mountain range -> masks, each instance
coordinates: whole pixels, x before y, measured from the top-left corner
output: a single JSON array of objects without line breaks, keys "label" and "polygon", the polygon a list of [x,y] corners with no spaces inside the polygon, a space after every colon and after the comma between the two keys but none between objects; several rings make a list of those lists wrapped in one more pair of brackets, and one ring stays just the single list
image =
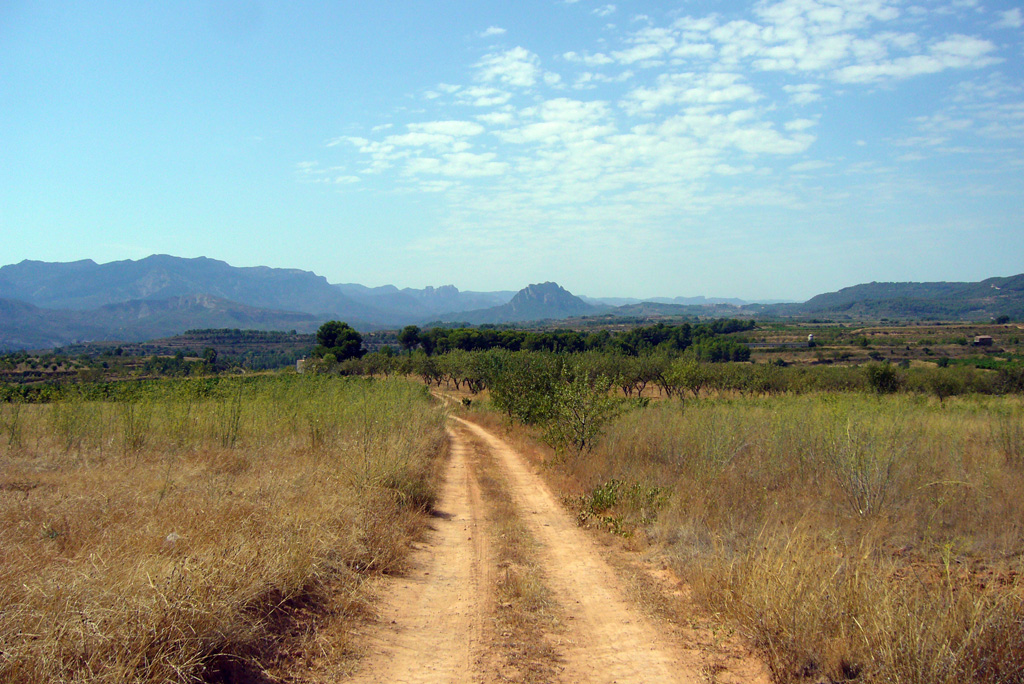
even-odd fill
[{"label": "mountain range", "polygon": [[574,318],[583,316],[649,320],[668,316],[817,317],[835,320],[906,319],[986,320],[1002,316],[1024,319],[1024,275],[990,279],[975,283],[869,283],[817,296],[804,303],[749,303],[741,300],[708,298],[600,299],[577,297],[555,283],[533,284],[519,291],[465,292],[451,285],[418,289],[329,283],[327,279],[309,271],[264,267],[234,267],[219,260],[156,255],[141,259],[98,264],[91,260],[62,263],[31,261],[0,267],[0,349],[48,348],[86,340],[142,341],[198,328],[234,328],[312,332],[325,320],[340,319],[364,331],[395,328],[410,324],[494,324]]}]

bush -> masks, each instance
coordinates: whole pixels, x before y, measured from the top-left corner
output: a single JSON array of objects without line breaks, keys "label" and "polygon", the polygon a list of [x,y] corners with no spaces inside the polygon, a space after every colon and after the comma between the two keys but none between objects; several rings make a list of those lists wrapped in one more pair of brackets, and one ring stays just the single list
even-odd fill
[{"label": "bush", "polygon": [[897,392],[901,385],[901,376],[895,367],[887,363],[874,363],[866,365],[865,370],[869,387],[877,394],[887,394]]}]

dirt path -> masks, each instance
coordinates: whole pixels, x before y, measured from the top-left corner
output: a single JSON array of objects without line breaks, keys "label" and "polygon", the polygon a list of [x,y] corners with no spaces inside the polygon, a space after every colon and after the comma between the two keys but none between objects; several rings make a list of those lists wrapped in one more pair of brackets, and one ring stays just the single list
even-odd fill
[{"label": "dirt path", "polygon": [[467,447],[453,436],[450,457],[431,534],[410,558],[411,570],[405,576],[388,582],[377,626],[364,636],[364,648],[371,653],[351,682],[398,683],[429,683],[476,682],[482,679],[474,671],[482,645],[485,619],[489,612],[489,566],[486,539],[482,529],[483,506],[478,485],[467,458]]},{"label": "dirt path", "polygon": [[452,417],[486,443],[503,470],[525,523],[538,545],[539,558],[545,571],[547,584],[567,615],[568,629],[561,647],[564,660],[563,682],[701,682],[699,661],[662,637],[662,631],[651,625],[642,613],[625,598],[621,583],[593,543],[564,510],[541,479],[510,446],[481,427],[456,417]]},{"label": "dirt path", "polygon": [[412,558],[409,576],[387,581],[379,620],[361,638],[367,654],[352,682],[476,682],[519,681],[493,668],[502,647],[494,632],[496,570],[489,549],[488,501],[482,500],[474,464],[490,458],[489,471],[499,473],[514,504],[515,514],[533,539],[533,551],[541,580],[557,605],[562,624],[557,634],[537,635],[553,646],[558,681],[607,683],[672,682],[684,683],[709,681],[699,646],[680,643],[678,632],[654,621],[628,600],[626,587],[603,557],[603,552],[563,509],[544,482],[511,447],[483,428],[452,416],[451,455],[433,532]]}]

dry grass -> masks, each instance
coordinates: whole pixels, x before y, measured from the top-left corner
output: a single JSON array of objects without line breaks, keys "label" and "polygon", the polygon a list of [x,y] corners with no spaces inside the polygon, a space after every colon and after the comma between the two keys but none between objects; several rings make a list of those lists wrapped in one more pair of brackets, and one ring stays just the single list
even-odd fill
[{"label": "dry grass", "polygon": [[[611,529],[643,534],[662,547],[699,602],[735,624],[766,654],[775,681],[948,682],[1018,682],[1024,680],[1024,586],[1020,578],[1024,545],[1024,470],[1021,466],[1023,408],[1018,398],[962,398],[939,404],[920,397],[817,396],[662,403],[621,417],[590,456],[559,465],[584,487],[576,502],[601,507],[599,519],[615,521]],[[667,501],[652,514],[652,495],[668,489]]]},{"label": "dry grass", "polygon": [[295,605],[346,605],[336,594],[357,591],[362,574],[393,570],[400,564],[406,540],[418,530],[420,509],[430,504],[444,438],[443,416],[431,410],[424,392],[407,384],[291,376],[215,383],[200,381],[158,384],[113,402],[74,398],[48,405],[2,406],[0,450],[0,682],[131,682],[196,681],[259,668],[259,660],[273,649],[284,611]]}]

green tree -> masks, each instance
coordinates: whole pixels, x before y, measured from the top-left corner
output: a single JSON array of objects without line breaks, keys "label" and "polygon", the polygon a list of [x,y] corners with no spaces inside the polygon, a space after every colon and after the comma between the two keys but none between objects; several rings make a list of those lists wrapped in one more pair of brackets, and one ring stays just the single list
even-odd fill
[{"label": "green tree", "polygon": [[869,385],[874,392],[879,395],[896,392],[899,388],[901,383],[901,378],[899,373],[895,367],[888,363],[870,363],[865,368],[865,372],[867,376]]},{"label": "green tree", "polygon": [[668,372],[668,380],[681,391],[685,390],[691,392],[694,398],[698,398],[702,389],[711,382],[711,375],[706,366],[691,356],[685,356],[673,362]]},{"label": "green tree", "polygon": [[613,382],[604,374],[593,380],[589,379],[585,373],[573,373],[567,368],[563,368],[561,381],[556,383],[550,417],[545,426],[544,439],[558,450],[567,451],[577,457],[590,451],[608,424],[621,411],[622,403],[608,394]]},{"label": "green tree", "polygon": [[484,373],[494,406],[512,418],[529,425],[541,425],[550,418],[556,383],[560,380],[558,358],[554,354],[529,352],[509,352],[502,350],[492,352],[484,359]]},{"label": "green tree", "polygon": [[412,350],[416,348],[420,343],[420,328],[415,325],[407,325],[398,334],[397,338],[402,348],[411,354]]},{"label": "green tree", "polygon": [[353,358],[360,358],[366,353],[362,346],[362,337],[360,333],[344,322],[338,321],[328,321],[321,326],[317,333],[318,346],[313,350],[313,355],[317,357],[323,357],[329,353],[334,355],[338,362]]}]

